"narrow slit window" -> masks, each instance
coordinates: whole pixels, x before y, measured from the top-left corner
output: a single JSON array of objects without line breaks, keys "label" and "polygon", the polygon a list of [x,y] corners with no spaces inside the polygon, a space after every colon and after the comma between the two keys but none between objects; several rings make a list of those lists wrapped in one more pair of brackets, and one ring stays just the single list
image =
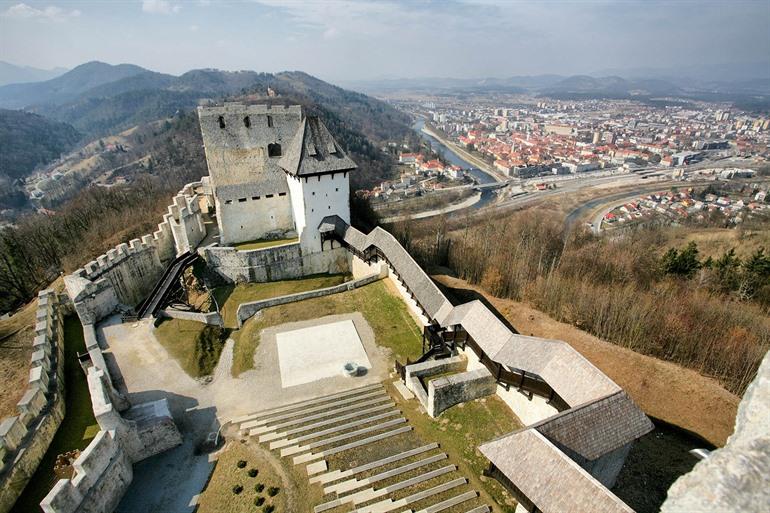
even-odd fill
[{"label": "narrow slit window", "polygon": [[272,194],[268,194],[264,197],[269,198],[273,198],[274,195]]},{"label": "narrow slit window", "polygon": [[281,192],[280,194],[279,192],[279,196],[286,196],[286,193],[285,192]]},{"label": "narrow slit window", "polygon": [[260,196],[252,196],[252,198],[251,199],[255,201],[260,199]]},{"label": "narrow slit window", "polygon": [[227,200],[226,199],[225,204],[230,205],[228,204],[232,204],[232,200]]},{"label": "narrow slit window", "polygon": [[241,202],[246,202],[247,200],[247,198],[240,198],[239,197],[238,202],[243,203]]},{"label": "narrow slit window", "polygon": [[267,115],[267,126],[271,128],[273,127],[273,118],[271,115]]},{"label": "narrow slit window", "polygon": [[246,128],[250,128],[251,125],[250,118],[249,116],[245,116],[243,119],[244,125]]},{"label": "narrow slit window", "polygon": [[221,114],[218,118],[218,121],[220,129],[224,129],[226,125],[225,126],[225,121],[223,116]]}]

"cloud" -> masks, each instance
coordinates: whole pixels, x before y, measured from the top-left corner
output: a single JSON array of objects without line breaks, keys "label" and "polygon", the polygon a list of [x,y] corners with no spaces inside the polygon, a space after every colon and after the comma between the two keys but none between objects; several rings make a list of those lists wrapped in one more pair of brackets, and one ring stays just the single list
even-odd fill
[{"label": "cloud", "polygon": [[199,26],[197,25],[190,25],[189,28],[189,30],[193,32],[197,32],[199,30]]},{"label": "cloud", "polygon": [[68,19],[81,16],[81,11],[76,9],[68,11],[59,7],[53,5],[43,8],[36,8],[24,3],[20,3],[10,6],[2,15],[3,17],[19,19],[36,19],[42,21],[47,21],[62,22]]},{"label": "cloud", "polygon": [[167,0],[142,0],[142,11],[146,13],[155,14],[175,14],[181,11],[182,6],[180,4],[172,3]]}]

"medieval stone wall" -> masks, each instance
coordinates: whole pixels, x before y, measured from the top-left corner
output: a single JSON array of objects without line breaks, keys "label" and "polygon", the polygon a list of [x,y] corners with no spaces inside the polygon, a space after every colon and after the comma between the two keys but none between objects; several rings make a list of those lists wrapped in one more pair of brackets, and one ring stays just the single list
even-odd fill
[{"label": "medieval stone wall", "polygon": [[206,232],[203,222],[199,196],[195,191],[200,184],[196,182],[185,186],[176,197],[155,232],[122,244],[95,259],[64,278],[68,293],[83,324],[92,324],[112,313],[122,304],[128,307],[136,307],[152,289],[170,261],[177,255],[194,249],[205,238]]},{"label": "medieval stone wall", "polygon": [[303,253],[299,243],[293,243],[280,246],[254,250],[240,251],[232,247],[224,247],[210,246],[203,249],[203,256],[211,269],[228,283],[265,282],[298,278],[315,274],[335,274],[349,272],[349,253],[343,248],[338,246],[330,250],[328,242],[325,251],[308,254]]},{"label": "medieval stone wall", "polygon": [[432,417],[437,417],[440,413],[454,405],[488,396],[495,393],[497,386],[496,380],[488,370],[484,368],[452,375],[431,380],[428,384],[428,391],[427,412]]},{"label": "medieval stone wall", "polygon": [[65,410],[63,368],[63,340],[61,306],[56,293],[49,289],[39,292],[31,368],[27,390],[17,405],[18,415],[3,420],[0,424],[0,456],[2,463],[0,471],[0,513],[9,511],[33,475],[49,446],[64,416]]}]

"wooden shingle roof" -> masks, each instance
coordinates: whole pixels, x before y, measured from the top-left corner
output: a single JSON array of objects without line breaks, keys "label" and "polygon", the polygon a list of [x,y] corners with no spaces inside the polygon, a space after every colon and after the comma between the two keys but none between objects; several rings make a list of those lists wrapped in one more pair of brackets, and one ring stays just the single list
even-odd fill
[{"label": "wooden shingle roof", "polygon": [[535,429],[525,429],[505,436],[480,446],[479,450],[492,463],[530,500],[544,513],[586,512],[597,513],[633,513],[633,509],[628,506]]}]

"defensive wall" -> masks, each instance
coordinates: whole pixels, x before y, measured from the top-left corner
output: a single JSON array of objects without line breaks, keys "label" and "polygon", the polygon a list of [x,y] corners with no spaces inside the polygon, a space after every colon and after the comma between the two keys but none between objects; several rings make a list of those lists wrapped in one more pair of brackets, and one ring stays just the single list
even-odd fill
[{"label": "defensive wall", "polygon": [[17,415],[4,419],[0,425],[0,457],[2,464],[0,471],[0,512],[6,512],[10,510],[36,470],[51,442],[65,414],[63,367],[63,349],[62,306],[56,293],[50,289],[39,292],[35,323],[35,333],[29,378],[26,391],[17,405]]},{"label": "defensive wall", "polygon": [[202,182],[194,182],[186,185],[176,196],[155,232],[119,245],[65,277],[65,286],[83,325],[94,323],[112,313],[121,305],[131,308],[138,304],[151,290],[164,271],[167,264],[178,255],[195,249],[206,236],[206,231],[202,216],[201,203],[208,200],[197,192],[202,186]]},{"label": "defensive wall", "polygon": [[209,268],[227,283],[266,282],[293,279],[315,274],[335,274],[349,272],[349,253],[339,245],[334,248],[328,248],[323,251],[308,254],[302,251],[300,242],[267,248],[250,250],[238,250],[232,247],[207,246],[200,251]]},{"label": "defensive wall", "polygon": [[94,415],[100,429],[99,433],[73,464],[74,474],[72,478],[59,480],[40,504],[46,513],[87,513],[108,512],[114,510],[133,479],[132,464],[181,444],[182,438],[170,413],[165,399],[133,405],[115,389],[92,323],[83,326],[88,358],[80,362],[86,374]]}]

